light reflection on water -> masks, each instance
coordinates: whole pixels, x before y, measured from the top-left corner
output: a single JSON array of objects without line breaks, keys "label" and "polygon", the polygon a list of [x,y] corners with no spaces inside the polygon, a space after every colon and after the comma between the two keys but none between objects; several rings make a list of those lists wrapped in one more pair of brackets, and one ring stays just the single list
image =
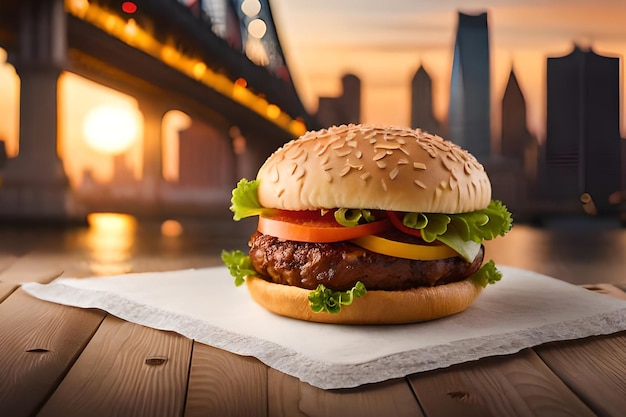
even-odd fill
[{"label": "light reflection on water", "polygon": [[86,235],[86,247],[89,259],[89,270],[95,275],[113,275],[131,272],[132,268],[132,254],[136,239],[137,221],[133,216],[117,213],[89,213],[87,220],[89,226]]},{"label": "light reflection on water", "polygon": [[[89,273],[95,275],[109,275],[150,270],[181,269],[221,265],[219,258],[221,250],[246,249],[247,238],[255,225],[241,222],[200,220],[190,221],[169,220],[156,224],[145,224],[128,215],[109,213],[94,213],[89,216],[89,227],[84,236],[83,249],[87,255]],[[576,284],[597,283],[603,282],[612,283],[626,283],[626,228],[620,228],[618,223],[606,219],[585,218],[581,219],[561,219],[541,228],[517,223],[509,234],[486,243],[486,259],[493,259],[497,264],[513,266],[538,272]]]}]

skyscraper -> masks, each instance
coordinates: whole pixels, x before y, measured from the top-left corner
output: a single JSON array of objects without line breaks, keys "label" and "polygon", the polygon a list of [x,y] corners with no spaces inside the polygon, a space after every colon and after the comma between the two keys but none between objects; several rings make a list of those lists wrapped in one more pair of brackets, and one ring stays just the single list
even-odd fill
[{"label": "skyscraper", "polygon": [[415,128],[419,128],[430,133],[444,135],[441,131],[441,127],[439,122],[435,117],[433,113],[433,103],[432,80],[424,67],[420,65],[412,80],[411,91],[411,126]]},{"label": "skyscraper", "polygon": [[454,142],[467,149],[481,161],[485,160],[490,156],[491,150],[490,113],[490,76],[489,53],[489,39],[487,13],[482,13],[478,15],[470,15],[459,13],[450,87],[450,98],[448,118],[448,137]]},{"label": "skyscraper", "polygon": [[524,166],[525,162],[525,156],[531,145],[532,137],[527,128],[527,117],[525,100],[514,71],[511,70],[505,91],[502,101],[502,124],[501,145],[500,154],[504,157],[518,162],[520,166]]},{"label": "skyscraper", "polygon": [[610,210],[611,206],[608,200],[609,195],[621,189],[621,141],[619,129],[620,89],[620,58],[600,56],[591,50],[584,51],[576,46],[571,53],[562,57],[549,57],[547,64],[547,127],[546,150],[547,196],[557,200],[569,202],[578,200],[583,193],[590,194],[599,212]]},{"label": "skyscraper", "polygon": [[337,97],[319,97],[318,102],[318,110],[316,116],[317,121],[323,126],[327,126],[361,122],[361,81],[355,74],[347,74],[342,77],[342,94]]}]

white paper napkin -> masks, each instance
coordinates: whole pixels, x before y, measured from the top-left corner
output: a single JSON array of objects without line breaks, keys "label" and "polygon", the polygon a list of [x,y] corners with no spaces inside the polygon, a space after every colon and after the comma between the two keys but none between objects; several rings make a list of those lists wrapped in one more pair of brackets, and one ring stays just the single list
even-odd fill
[{"label": "white paper napkin", "polygon": [[379,326],[334,325],[305,322],[278,316],[268,312],[252,301],[245,286],[235,287],[232,278],[225,267],[80,279],[57,279],[49,284],[27,283],[21,287],[33,296],[49,301],[78,307],[102,309],[125,320],[154,328],[174,331],[200,342],[238,354],[254,356],[269,366],[318,387],[326,389],[354,387],[495,355],[510,354],[545,342],[579,338],[626,330],[626,301],[598,294],[534,272],[499,265],[504,276],[501,282],[488,287],[466,311],[453,316],[425,323]]}]

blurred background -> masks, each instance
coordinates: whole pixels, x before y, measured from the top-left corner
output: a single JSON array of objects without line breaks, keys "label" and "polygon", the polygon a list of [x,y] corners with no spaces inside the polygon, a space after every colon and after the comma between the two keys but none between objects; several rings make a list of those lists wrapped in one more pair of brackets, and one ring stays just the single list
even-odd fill
[{"label": "blurred background", "polygon": [[502,200],[515,215],[516,228],[488,248],[495,261],[542,272],[577,283],[626,281],[626,107],[623,101],[626,3],[611,1],[426,1],[184,0],[26,0],[0,3],[0,248],[13,256],[27,252],[34,244],[60,251],[82,251],[88,265],[78,273],[101,274],[136,271],[138,255],[166,259],[187,256],[194,267],[216,263],[220,249],[244,248],[254,222],[233,223],[228,209],[231,191],[240,177],[253,178],[259,166],[274,149],[306,131],[342,123],[374,123],[418,127],[443,136],[470,150],[485,166],[492,182],[494,198]]}]

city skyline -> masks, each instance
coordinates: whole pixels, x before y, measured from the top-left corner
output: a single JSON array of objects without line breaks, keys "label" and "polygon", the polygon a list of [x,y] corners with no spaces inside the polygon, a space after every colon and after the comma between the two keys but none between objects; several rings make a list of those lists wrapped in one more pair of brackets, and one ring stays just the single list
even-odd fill
[{"label": "city skyline", "polygon": [[[524,80],[527,75],[527,70],[517,70],[516,73],[520,79],[519,85],[525,96],[528,96],[527,91],[527,85]],[[364,92],[363,97],[364,104],[367,100],[368,96],[367,92],[370,84],[365,81],[362,83],[359,82],[360,91]],[[61,143],[65,149],[62,151],[67,154],[69,149],[75,150],[75,146],[72,146],[69,141],[65,141]],[[493,125],[492,129],[496,129],[496,127],[500,122],[500,117],[492,117]],[[404,83],[403,89],[410,95],[410,80]],[[433,86],[433,96],[435,96],[435,99],[433,99],[433,108],[437,108],[436,92],[437,88]],[[368,122],[367,115],[364,110],[363,113],[362,121]],[[492,112],[497,113],[500,106],[493,106]],[[507,79],[511,68],[516,69],[516,68],[513,62],[507,73]],[[74,168],[74,172],[82,173],[82,169]],[[63,124],[67,126],[74,124],[76,124],[69,121]],[[557,53],[548,50],[548,56],[551,54],[557,55]],[[498,125],[496,132],[498,137],[500,134],[500,130]],[[446,122],[446,118],[441,119],[436,118],[445,124]],[[317,97],[318,100],[324,97],[333,97],[329,96],[323,96],[321,95]],[[434,78],[438,77],[439,73],[435,70]],[[135,165],[135,169],[137,172],[137,165],[140,166],[142,162],[140,162]],[[423,65],[419,66],[426,71],[428,69]],[[129,155],[129,160],[137,157],[136,155],[133,157]],[[490,22],[493,20],[490,14],[489,21]],[[501,96],[496,97],[496,100],[500,100]],[[536,136],[540,142],[541,141],[541,137]],[[496,90],[501,90],[503,93],[503,89],[497,88]],[[493,78],[498,77],[495,73]],[[430,76],[431,71],[427,72]],[[527,102],[530,103],[530,100],[527,99]],[[449,84],[450,80],[446,83]],[[365,105],[361,106],[365,108]],[[79,173],[74,175],[80,175]],[[358,75],[358,72],[355,73]],[[530,113],[530,110],[527,112]]]},{"label": "city skyline", "polygon": [[[313,3],[300,0],[274,0],[272,5],[278,30],[296,86],[306,105],[315,112],[318,96],[337,96],[341,89],[340,77],[347,72],[360,76],[363,87],[362,119],[367,122],[409,125],[411,96],[407,87],[418,68],[422,65],[432,78],[434,114],[442,123],[446,121],[457,11],[473,14],[488,11],[492,40],[491,45],[492,133],[497,140],[500,133],[499,102],[505,90],[511,69],[515,70],[528,104],[527,115],[529,131],[542,143],[545,138],[546,57],[564,55],[570,52],[575,44],[593,48],[597,53],[623,57],[626,53],[626,28],[621,17],[626,15],[626,4],[602,0],[596,2],[574,1],[567,2],[499,1],[466,2],[447,0],[436,2],[409,2],[398,0],[383,2],[349,0],[339,3],[325,0]],[[621,132],[626,137],[626,109],[622,108]]]}]

